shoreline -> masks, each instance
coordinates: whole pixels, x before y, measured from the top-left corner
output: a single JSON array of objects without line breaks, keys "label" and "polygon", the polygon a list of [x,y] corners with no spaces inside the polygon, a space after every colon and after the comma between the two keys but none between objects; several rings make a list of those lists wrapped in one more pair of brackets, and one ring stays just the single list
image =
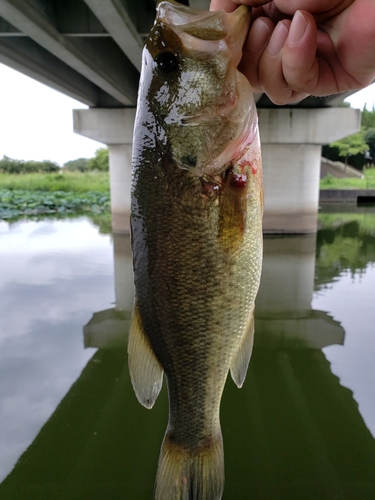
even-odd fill
[{"label": "shoreline", "polygon": [[375,189],[356,189],[354,188],[350,189],[320,189],[319,202],[322,203],[375,203]]}]

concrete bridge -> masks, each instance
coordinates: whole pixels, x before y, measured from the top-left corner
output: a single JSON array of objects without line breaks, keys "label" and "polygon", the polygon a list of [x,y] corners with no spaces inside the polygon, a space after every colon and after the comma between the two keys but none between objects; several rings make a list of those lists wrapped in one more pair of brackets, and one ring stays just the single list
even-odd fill
[{"label": "concrete bridge", "polygon": [[[74,131],[108,145],[109,149],[113,229],[115,233],[127,232],[129,227],[131,158],[132,135],[143,42],[152,25],[155,15],[155,0],[0,0],[0,62],[5,64],[47,85],[88,105],[88,110],[74,110]],[[264,169],[265,199],[264,230],[273,233],[309,233],[317,231],[321,146],[360,130],[360,111],[336,106],[350,93],[322,98],[308,98],[290,107],[277,107],[264,95],[256,95],[259,118]],[[208,8],[209,0],[179,0],[195,8]]]}]

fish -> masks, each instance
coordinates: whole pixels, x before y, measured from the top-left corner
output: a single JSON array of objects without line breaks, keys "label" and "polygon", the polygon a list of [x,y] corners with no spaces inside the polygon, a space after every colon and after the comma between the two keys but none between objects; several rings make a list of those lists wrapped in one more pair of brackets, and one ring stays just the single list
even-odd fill
[{"label": "fish", "polygon": [[224,487],[224,450],[219,415],[221,397],[229,371],[238,388],[243,385],[252,350],[254,333],[254,304],[260,280],[262,261],[262,227],[263,199],[261,154],[256,110],[251,85],[238,68],[250,21],[250,8],[241,5],[232,13],[196,10],[173,1],[162,1],[158,3],[155,23],[144,45],[133,141],[131,201],[131,233],[135,290],[135,299],[128,339],[128,361],[132,385],[139,402],[147,408],[153,407],[165,377],[169,401],[169,420],[160,453],[154,491],[155,500],[220,500]]}]

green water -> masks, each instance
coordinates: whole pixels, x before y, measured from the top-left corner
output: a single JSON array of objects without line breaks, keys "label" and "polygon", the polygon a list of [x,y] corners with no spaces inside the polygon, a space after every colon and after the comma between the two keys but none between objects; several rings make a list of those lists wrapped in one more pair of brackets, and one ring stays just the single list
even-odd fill
[{"label": "green water", "polygon": [[[132,299],[130,244],[127,238],[102,234],[95,223],[86,218],[0,223],[0,500],[74,500],[151,499],[159,451],[167,421],[167,398],[164,389],[152,411],[142,408],[136,400],[129,379],[126,356],[126,331]],[[262,283],[257,301],[256,339],[247,379],[240,391],[229,378],[223,397],[221,417],[225,448],[226,482],[223,500],[253,499],[266,500],[344,499],[365,500],[375,498],[375,269],[375,209],[346,209],[346,213],[328,209],[320,214],[320,229],[317,236],[266,238]]]}]

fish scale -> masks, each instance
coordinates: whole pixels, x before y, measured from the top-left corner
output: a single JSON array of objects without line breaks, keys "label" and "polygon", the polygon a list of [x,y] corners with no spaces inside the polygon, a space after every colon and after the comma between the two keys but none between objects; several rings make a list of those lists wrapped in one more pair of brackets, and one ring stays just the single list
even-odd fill
[{"label": "fish scale", "polygon": [[[220,500],[224,482],[223,448],[219,417],[220,401],[229,369],[238,387],[243,383],[252,349],[254,300],[259,286],[262,256],[262,179],[259,141],[251,89],[247,81],[235,68],[242,45],[233,41],[245,37],[249,21],[248,9],[241,7],[233,14],[199,12],[176,3],[162,2],[158,4],[158,17],[145,45],[133,147],[132,202],[131,223],[136,296],[129,336],[129,365],[133,386],[140,402],[150,409],[158,394],[165,374],[169,399],[169,422],[160,455],[155,490],[155,500]],[[205,99],[201,103],[183,100],[184,81],[189,94],[192,82],[213,85],[213,89],[201,89]],[[196,33],[195,47],[209,39],[209,51],[205,55],[184,45],[184,28],[186,33]],[[223,56],[227,59],[225,71],[212,72],[221,65]],[[204,153],[205,143],[209,144],[210,158]],[[173,51],[173,42],[178,48],[178,53]],[[198,28],[193,27],[192,14]],[[213,24],[209,16],[216,16]],[[186,29],[183,20],[186,15]]]}]

